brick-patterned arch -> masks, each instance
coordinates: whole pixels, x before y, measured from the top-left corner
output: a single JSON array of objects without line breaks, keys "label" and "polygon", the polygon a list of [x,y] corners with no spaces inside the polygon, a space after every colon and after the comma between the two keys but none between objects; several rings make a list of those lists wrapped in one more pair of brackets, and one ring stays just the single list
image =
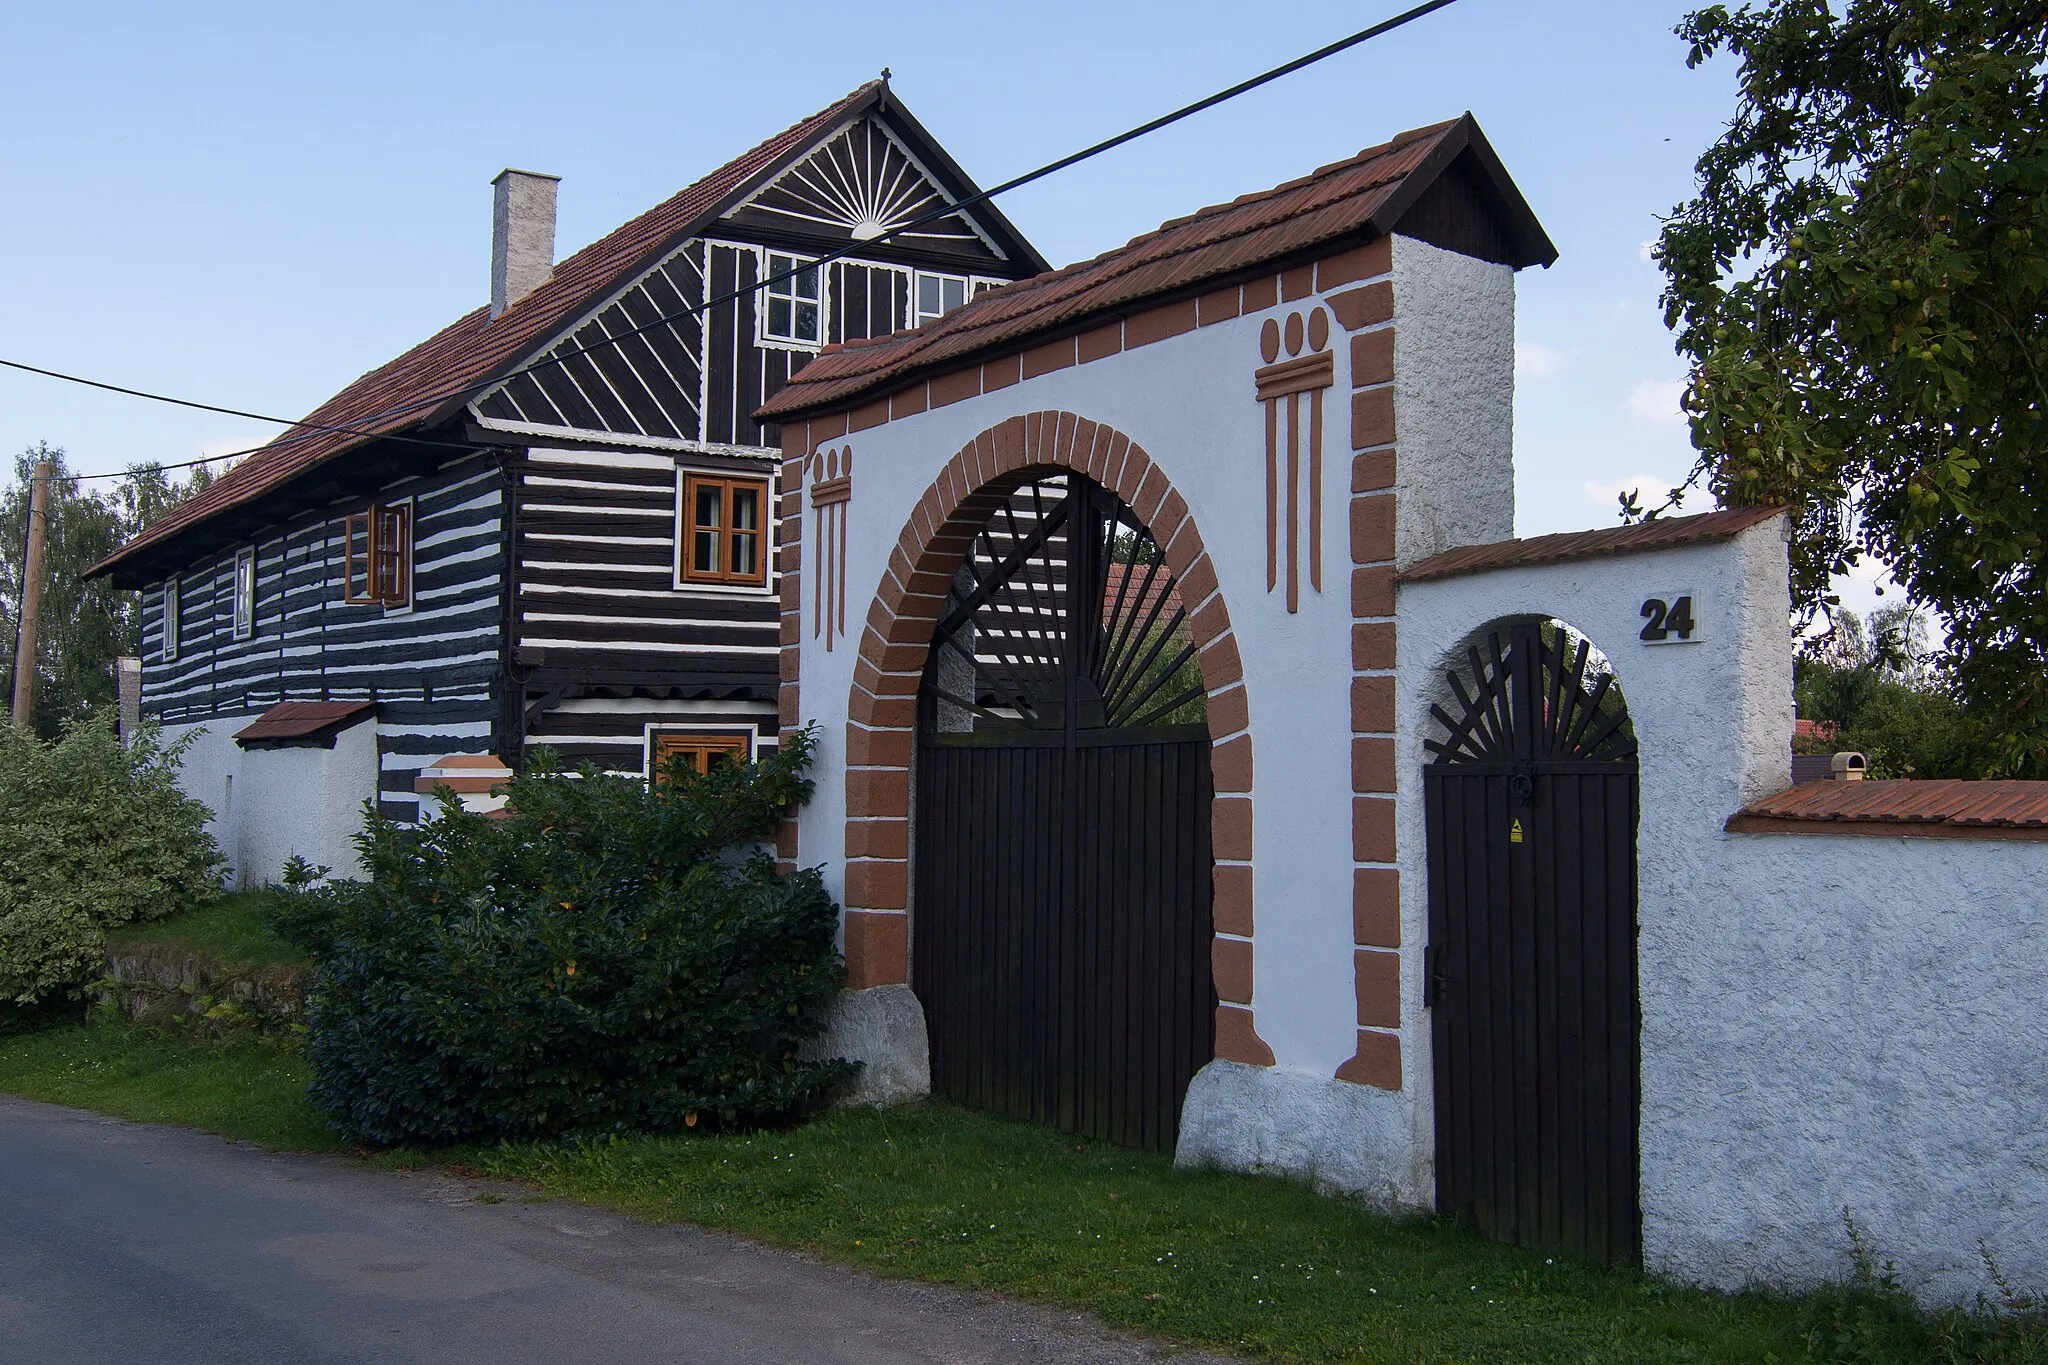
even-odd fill
[{"label": "brick-patterned arch", "polygon": [[1216,1056],[1238,1062],[1272,1066],[1275,1056],[1255,1031],[1252,1007],[1252,744],[1240,653],[1216,575],[1185,501],[1152,458],[1126,435],[1070,412],[1042,411],[1009,419],[983,432],[957,452],[921,498],[892,553],[864,626],[850,694],[846,740],[846,952],[849,989],[908,982],[911,772],[917,693],[933,633],[952,580],[977,531],[1031,467],[1057,466],[1081,471],[1118,493],[1149,527],[1180,587],[1207,690],[1213,777],[1214,926],[1212,969],[1217,995]]}]

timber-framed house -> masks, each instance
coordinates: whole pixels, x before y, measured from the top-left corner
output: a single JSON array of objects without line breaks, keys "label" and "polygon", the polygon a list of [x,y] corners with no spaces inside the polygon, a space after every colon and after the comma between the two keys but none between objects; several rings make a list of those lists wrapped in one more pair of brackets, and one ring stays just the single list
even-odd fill
[{"label": "timber-framed house", "polygon": [[[750,758],[776,742],[778,669],[777,475],[781,435],[752,414],[821,348],[919,326],[991,286],[1044,271],[1046,263],[977,188],[880,80],[795,125],[562,261],[553,260],[555,178],[509,170],[496,179],[491,301],[347,388],[93,570],[144,594],[142,711],[173,736],[196,731],[185,759],[186,788],[216,810],[216,828],[243,882],[274,878],[290,853],[345,867],[364,798],[393,818],[414,819],[438,758],[513,767],[537,744],[617,773],[652,774],[676,752],[701,766],[724,754]],[[932,221],[880,241],[892,228],[936,214]],[[822,254],[852,248],[849,256],[806,270]]]}]

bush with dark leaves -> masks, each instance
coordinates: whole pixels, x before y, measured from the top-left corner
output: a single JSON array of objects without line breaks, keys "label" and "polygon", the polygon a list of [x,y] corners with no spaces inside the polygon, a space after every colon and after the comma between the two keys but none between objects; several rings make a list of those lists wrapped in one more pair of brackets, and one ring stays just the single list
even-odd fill
[{"label": "bush with dark leaves", "polygon": [[851,1072],[851,1063],[805,1059],[800,1046],[820,1032],[819,1014],[844,977],[835,943],[836,909],[815,872],[780,873],[759,841],[812,786],[804,774],[814,741],[806,732],[757,765],[719,766],[701,777],[678,763],[654,786],[590,769],[561,773],[544,753],[509,784],[508,817],[464,813],[450,793],[440,817],[411,827],[372,815],[360,840],[367,879],[297,887],[282,897],[275,927],[315,959],[307,1018],[313,1097],[339,1130],[377,1144],[513,1139],[772,1123],[796,1118]]}]

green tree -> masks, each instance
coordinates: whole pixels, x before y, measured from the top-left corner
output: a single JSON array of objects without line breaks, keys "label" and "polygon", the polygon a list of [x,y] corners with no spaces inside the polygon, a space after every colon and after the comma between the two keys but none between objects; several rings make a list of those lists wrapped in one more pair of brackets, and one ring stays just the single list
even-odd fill
[{"label": "green tree", "polygon": [[1945,624],[1952,692],[1996,739],[1996,766],[2010,773],[2048,773],[2048,495],[2048,89],[2048,13],[2037,0],[1761,0],[1697,9],[1679,25],[1693,66],[1725,52],[1741,62],[1739,107],[1723,135],[1698,161],[1698,192],[1669,219],[1658,246],[1667,319],[1692,367],[1685,401],[1698,458],[1687,485],[1706,484],[1724,505],[1788,504],[1795,512],[1794,597],[1805,615],[1835,607],[1830,581],[1868,553]]},{"label": "green tree", "polygon": [[14,484],[0,495],[0,675],[11,683],[15,662],[31,479],[36,464],[49,459],[57,471],[49,491],[44,563],[45,576],[36,649],[38,674],[34,727],[44,738],[56,738],[67,722],[82,720],[116,701],[115,658],[140,650],[140,595],[115,588],[106,578],[87,580],[83,572],[164,513],[212,481],[203,465],[181,482],[154,465],[131,465],[126,478],[89,485],[71,473],[64,450],[41,443],[16,457]]},{"label": "green tree", "polygon": [[1874,611],[1867,624],[1851,610],[1836,609],[1830,631],[1803,644],[1795,663],[1795,694],[1799,717],[1819,722],[1824,733],[1810,741],[1794,741],[1802,752],[1828,753],[1845,749],[1865,753],[1874,778],[1980,778],[1995,759],[1981,728],[1954,696],[1948,678],[1930,663],[1924,620],[1919,610],[1903,603]]}]

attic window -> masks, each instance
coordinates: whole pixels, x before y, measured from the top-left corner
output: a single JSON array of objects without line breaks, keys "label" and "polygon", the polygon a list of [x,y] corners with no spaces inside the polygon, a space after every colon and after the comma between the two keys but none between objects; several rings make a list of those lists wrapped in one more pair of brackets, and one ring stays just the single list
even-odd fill
[{"label": "attic window", "polygon": [[411,579],[411,507],[408,502],[389,505],[374,505],[362,512],[348,516],[345,522],[344,601],[353,604],[381,604],[388,608],[402,608],[410,605]]},{"label": "attic window", "polygon": [[822,332],[822,300],[820,271],[800,258],[770,251],[767,255],[767,278],[762,319],[762,335],[765,340],[808,346],[818,346]]},{"label": "attic window", "polygon": [[969,282],[965,277],[924,272],[919,272],[916,277],[915,294],[916,314],[912,325],[921,326],[958,308],[967,301]]}]

